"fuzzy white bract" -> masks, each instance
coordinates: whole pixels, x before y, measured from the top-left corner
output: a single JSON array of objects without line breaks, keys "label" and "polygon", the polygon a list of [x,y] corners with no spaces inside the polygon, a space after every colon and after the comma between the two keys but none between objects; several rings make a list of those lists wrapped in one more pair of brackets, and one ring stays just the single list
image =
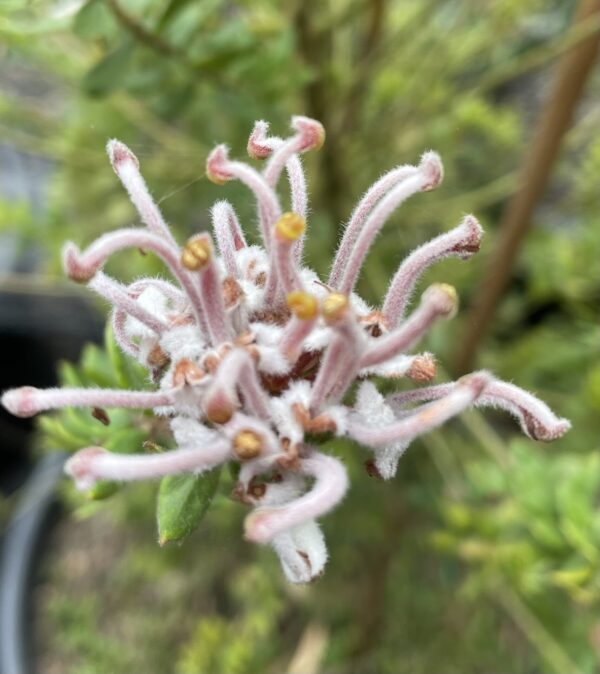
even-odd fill
[{"label": "fuzzy white bract", "polygon": [[[267,161],[262,171],[230,158],[226,146],[218,146],[207,159],[207,176],[217,184],[239,179],[255,197],[263,247],[248,245],[233,207],[223,200],[211,208],[214,234],[200,233],[179,246],[147,189],[134,154],[118,140],[107,143],[110,160],[145,225],[104,234],[83,251],[71,242],[64,246],[64,269],[71,279],[85,283],[111,304],[114,335],[123,350],[147,367],[155,391],[18,388],[6,392],[1,401],[14,415],[26,417],[45,410],[68,406],[150,408],[169,421],[178,448],[159,454],[117,455],[97,446],[80,450],[66,463],[66,470],[83,490],[102,480],[140,480],[187,472],[198,474],[230,460],[241,464],[235,497],[253,508],[244,525],[247,540],[272,546],[280,558],[285,575],[291,582],[307,582],[322,574],[327,558],[326,545],[316,520],[343,500],[349,482],[341,460],[322,453],[306,440],[329,434],[348,437],[373,450],[368,472],[385,479],[394,477],[399,459],[412,440],[473,405],[495,406],[511,412],[532,439],[553,440],[570,428],[567,420],[557,418],[543,402],[513,385],[500,382],[487,372],[476,372],[453,383],[419,387],[384,397],[367,378],[374,375],[426,384],[436,376],[433,355],[412,351],[435,320],[452,316],[458,304],[455,289],[442,283],[427,288],[411,314],[405,313],[422,272],[435,262],[453,255],[466,260],[479,249],[483,230],[473,216],[409,254],[395,273],[380,309],[371,309],[353,290],[368,250],[387,219],[406,198],[436,188],[444,175],[438,155],[427,151],[416,166],[398,166],[384,175],[366,192],[349,219],[326,283],[302,263],[308,199],[300,154],[322,145],[325,130],[316,120],[294,116],[290,138],[269,137],[266,122],[257,122],[247,145],[251,157]],[[172,281],[145,278],[124,286],[101,271],[110,255],[127,247],[155,253],[170,271]],[[286,170],[291,193],[291,212],[283,212],[275,187]]]}]

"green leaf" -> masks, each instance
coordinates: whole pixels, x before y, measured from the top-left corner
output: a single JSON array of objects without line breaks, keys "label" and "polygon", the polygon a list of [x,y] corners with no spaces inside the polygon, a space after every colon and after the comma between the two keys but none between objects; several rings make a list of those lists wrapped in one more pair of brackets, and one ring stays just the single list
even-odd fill
[{"label": "green leaf", "polygon": [[94,485],[91,489],[86,492],[86,496],[91,500],[96,501],[107,499],[119,490],[120,486],[119,482],[109,481],[100,481]]},{"label": "green leaf", "polygon": [[92,0],[83,5],[76,16],[73,25],[73,32],[79,37],[85,39],[89,39],[110,38],[115,32],[117,28],[117,24],[113,16],[105,3],[101,0]]},{"label": "green leaf", "polygon": [[101,444],[109,432],[109,430],[92,417],[91,410],[87,408],[80,409],[72,408],[65,408],[55,417],[69,433],[82,439],[86,445],[90,445]]},{"label": "green leaf", "polygon": [[600,454],[592,453],[586,456],[565,456],[559,465],[562,479],[556,490],[556,500],[560,518],[560,526],[561,530],[569,542],[589,560],[595,564],[598,560],[598,549],[597,544],[599,529],[598,522],[597,501],[600,484]]},{"label": "green leaf", "polygon": [[83,88],[86,93],[92,96],[102,96],[107,94],[121,85],[126,77],[134,46],[131,41],[126,41],[119,47],[102,58],[85,76],[82,83]]},{"label": "green leaf", "polygon": [[108,363],[112,378],[112,385],[122,388],[137,388],[135,389],[147,388],[148,384],[148,379],[146,371],[138,362],[132,359],[123,352],[116,342],[112,329],[111,323],[109,321],[106,326],[104,335],[105,353],[100,352],[103,357],[108,359]]},{"label": "green leaf", "polygon": [[107,450],[119,454],[132,454],[141,451],[141,447],[146,437],[146,433],[139,429],[135,428],[126,428],[111,432],[104,445]]},{"label": "green leaf", "polygon": [[73,387],[81,387],[83,383],[82,379],[76,367],[72,364],[65,361],[61,361],[58,368],[60,381],[62,385]]},{"label": "green leaf", "polygon": [[220,478],[220,469],[215,469],[200,476],[186,474],[166,477],[161,481],[158,497],[157,508],[157,516],[159,539],[159,544],[162,546],[169,542],[182,540],[196,529],[209,507],[215,494]]},{"label": "green leaf", "polygon": [[106,353],[99,347],[95,344],[87,344],[84,348],[80,359],[79,372],[85,379],[84,384],[89,386],[92,385],[107,388],[114,388],[116,384],[116,378],[110,367]]},{"label": "green leaf", "polygon": [[37,419],[37,424],[44,437],[44,446],[50,449],[55,449],[63,451],[75,451],[86,444],[86,438],[73,433],[68,429],[64,425],[59,418],[51,416],[42,416]]},{"label": "green leaf", "polygon": [[107,322],[104,335],[104,340],[106,352],[113,372],[116,377],[117,384],[122,388],[126,388],[128,383],[126,375],[127,367],[127,362],[125,357],[115,340],[112,329],[111,323]]}]

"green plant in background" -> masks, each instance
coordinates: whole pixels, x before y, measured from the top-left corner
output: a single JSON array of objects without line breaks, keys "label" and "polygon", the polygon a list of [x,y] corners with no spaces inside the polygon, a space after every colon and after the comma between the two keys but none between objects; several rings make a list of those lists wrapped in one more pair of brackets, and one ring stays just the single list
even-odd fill
[{"label": "green plant in background", "polygon": [[[518,590],[526,595],[541,596],[558,587],[564,589],[577,604],[588,605],[597,603],[600,587],[597,544],[600,522],[594,511],[600,487],[599,455],[595,452],[582,458],[571,455],[548,458],[524,444],[515,441],[511,444],[505,471],[488,461],[471,460],[466,465],[469,486],[478,490],[465,496],[466,507],[449,503],[443,515],[450,529],[439,532],[436,541],[439,545],[482,567],[489,576],[506,575]],[[474,505],[467,505],[471,498]]]},{"label": "green plant in background", "polygon": [[[360,194],[392,156],[414,160],[429,143],[446,158],[447,186],[425,211],[409,207],[404,243],[410,248],[423,238],[417,227],[433,231],[432,218],[458,220],[467,202],[476,212],[496,203],[513,189],[515,161],[520,154],[523,135],[518,88],[499,103],[491,97],[531,62],[538,65],[564,47],[565,40],[560,31],[568,15],[568,2],[545,8],[542,3],[492,2],[486,12],[468,2],[368,2],[300,3],[297,7],[264,1],[231,5],[223,0],[211,2],[127,2],[96,0],[84,4],[78,13],[49,19],[50,8],[43,2],[30,9],[15,1],[0,27],[15,66],[33,79],[36,67],[47,73],[55,85],[39,103],[10,91],[3,96],[6,123],[19,128],[10,141],[60,162],[63,168],[53,185],[51,204],[43,225],[54,248],[69,235],[65,212],[71,221],[84,223],[90,235],[116,227],[129,217],[126,204],[114,187],[110,174],[92,150],[114,135],[122,138],[134,149],[160,198],[168,198],[171,218],[185,233],[204,225],[203,207],[216,194],[201,181],[202,160],[216,138],[228,138],[236,151],[242,148],[253,121],[264,116],[266,107],[276,129],[297,110],[322,121],[328,130],[328,142],[317,165],[315,207],[321,222],[310,245],[317,271],[323,272],[327,259],[318,252],[335,246],[336,230],[350,213],[352,194]],[[387,237],[382,238],[381,252],[392,266]],[[91,204],[104,203],[101,216]],[[382,288],[367,289],[379,297]],[[375,284],[375,266],[368,284]]]},{"label": "green plant in background", "polygon": [[[237,674],[254,671],[266,671],[270,663],[277,660],[278,650],[274,646],[277,642],[278,631],[285,604],[282,596],[265,569],[253,568],[242,568],[232,580],[230,590],[234,600],[238,606],[236,618],[229,621],[216,616],[199,618],[188,642],[183,646],[176,671],[182,674],[194,674],[199,671],[211,672],[229,672]],[[262,648],[257,648],[256,644],[261,644]]]},{"label": "green plant in background", "polygon": [[[49,157],[59,168],[51,183],[49,211],[41,218],[3,206],[5,228],[27,221],[32,238],[52,252],[46,258],[55,270],[58,246],[75,224],[85,224],[87,237],[129,221],[130,211],[95,150],[111,134],[126,138],[136,150],[166,212],[182,233],[204,228],[203,214],[217,192],[200,179],[203,158],[215,138],[228,137],[240,152],[246,130],[268,108],[277,128],[293,109],[322,117],[330,129],[326,152],[308,168],[323,191],[315,195],[315,242],[308,250],[316,270],[325,270],[325,251],[334,247],[336,226],[347,218],[351,205],[346,199],[361,192],[387,161],[414,157],[425,143],[440,148],[447,162],[447,187],[432,195],[427,209],[409,207],[401,229],[391,228],[381,236],[360,288],[368,298],[381,297],[398,249],[409,247],[473,207],[490,231],[504,197],[515,187],[517,158],[526,150],[529,124],[545,80],[536,71],[573,41],[563,31],[572,3],[491,2],[484,13],[477,2],[302,3],[306,10],[270,4],[188,3],[122,3],[134,26],[108,2],[85,3],[79,14],[48,19],[48,4],[7,3],[0,25],[7,63],[33,82],[44,72],[54,85],[39,102],[7,87],[1,97],[3,125],[12,144]],[[598,517],[598,498],[545,497],[567,490],[568,476],[591,470],[596,462],[600,379],[595,301],[598,296],[597,174],[600,143],[595,134],[597,111],[592,94],[569,135],[547,199],[536,215],[536,228],[527,241],[482,364],[536,391],[572,420],[576,429],[550,452],[516,445],[499,419],[490,426],[475,416],[428,440],[405,459],[403,472],[384,490],[363,482],[326,529],[338,565],[308,598],[312,614],[330,627],[325,666],[340,671],[594,671],[598,658],[597,591],[593,565],[561,529],[562,511],[580,508],[588,538]],[[148,42],[148,35],[172,39],[183,52],[208,49],[218,54],[234,15],[229,41],[244,43],[211,71],[183,69],[179,55],[167,54]],[[439,270],[467,298],[480,267],[448,264]],[[447,348],[460,325],[435,329],[427,346],[451,365]],[[136,511],[132,490],[110,501],[113,514],[130,506],[140,527],[151,496]],[[207,559],[199,533],[185,543],[194,569]],[[174,553],[143,546],[138,542],[153,581],[160,576],[152,561]],[[276,642],[275,671],[293,650],[293,639]],[[555,527],[562,542],[553,546],[529,529]],[[215,569],[208,563],[189,585],[210,584]],[[216,619],[235,620],[240,603],[217,608]],[[150,259],[141,257],[126,273],[152,272]],[[216,529],[235,531],[230,512],[214,524]],[[545,502],[538,509],[522,502],[532,490]],[[247,554],[227,543],[222,546],[237,561]],[[177,651],[181,640],[169,631],[161,636]],[[517,496],[510,477],[528,475]],[[101,424],[85,415],[84,423],[101,433]],[[483,460],[473,446],[489,448],[491,458]],[[132,537],[119,516],[112,526]],[[366,500],[373,505],[370,517],[360,505]],[[493,253],[493,233],[482,251]],[[291,601],[291,611],[309,620]],[[193,629],[188,623],[182,630],[192,639]],[[351,474],[361,468],[348,458]],[[225,643],[214,648],[215,663]],[[75,608],[79,597],[64,597]],[[211,614],[205,605],[196,613]]]}]

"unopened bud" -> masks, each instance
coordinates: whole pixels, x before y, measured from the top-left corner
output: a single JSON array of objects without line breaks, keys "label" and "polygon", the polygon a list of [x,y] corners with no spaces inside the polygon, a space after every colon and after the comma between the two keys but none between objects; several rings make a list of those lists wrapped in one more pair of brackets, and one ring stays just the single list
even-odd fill
[{"label": "unopened bud", "polygon": [[113,169],[117,174],[121,165],[122,165],[126,162],[132,162],[139,170],[139,162],[135,154],[124,144],[116,139],[112,139],[107,144],[106,149]]},{"label": "unopened bud", "polygon": [[209,180],[217,185],[221,185],[232,179],[232,175],[226,170],[226,166],[229,161],[228,154],[228,148],[224,145],[219,145],[211,152],[207,159],[206,168],[206,174]]},{"label": "unopened bud", "polygon": [[306,228],[306,222],[299,214],[292,212],[288,212],[283,214],[275,224],[275,230],[280,239],[291,241],[297,240],[304,232]]},{"label": "unopened bud", "polygon": [[31,417],[38,413],[39,409],[36,399],[37,389],[30,386],[26,386],[9,390],[4,393],[1,400],[3,406],[12,414],[19,417],[26,418]]},{"label": "unopened bud", "polygon": [[98,460],[110,454],[103,447],[89,447],[79,451],[70,458],[65,464],[64,469],[65,473],[73,478],[78,489],[82,490],[91,489],[100,477],[96,468]]},{"label": "unopened bud", "polygon": [[437,368],[435,358],[430,354],[424,354],[415,357],[405,376],[418,383],[423,383],[431,381],[435,377]]},{"label": "unopened bud", "polygon": [[262,452],[262,439],[257,433],[251,430],[244,430],[237,433],[233,440],[233,445],[234,451],[238,458],[245,461],[253,459],[259,456]]},{"label": "unopened bud", "polygon": [[63,268],[67,276],[72,280],[79,283],[86,283],[95,275],[98,270],[95,266],[87,265],[81,262],[81,253],[75,244],[68,242],[64,245],[62,254]]},{"label": "unopened bud", "polygon": [[198,271],[207,264],[211,256],[211,249],[210,244],[206,238],[202,237],[196,237],[189,240],[184,247],[181,256],[181,261],[184,267],[191,271]]},{"label": "unopened bud", "polygon": [[466,234],[465,238],[456,248],[456,252],[468,258],[470,255],[479,251],[481,242],[483,235],[483,230],[477,219],[471,215],[467,215],[464,219],[460,226],[462,229],[466,230]]},{"label": "unopened bud", "polygon": [[247,147],[247,152],[251,158],[263,160],[269,157],[272,152],[272,147],[267,143],[268,123],[259,119],[255,124],[253,129],[249,137]]},{"label": "unopened bud", "polygon": [[323,125],[319,122],[310,118],[302,116],[296,116],[292,118],[292,127],[302,135],[303,144],[300,151],[305,152],[309,150],[319,150],[324,145],[326,134]]},{"label": "unopened bud", "polygon": [[303,291],[292,291],[286,297],[286,302],[288,307],[296,317],[302,320],[310,320],[315,318],[318,313],[318,300],[312,295]]},{"label": "unopened bud", "polygon": [[443,176],[443,167],[440,156],[437,153],[430,151],[423,154],[419,166],[419,170],[425,179],[425,183],[421,189],[423,191],[429,191],[434,189],[442,182]]},{"label": "unopened bud", "polygon": [[208,420],[216,424],[225,424],[232,418],[236,407],[234,401],[222,391],[215,391],[209,395],[205,405],[205,414]]}]

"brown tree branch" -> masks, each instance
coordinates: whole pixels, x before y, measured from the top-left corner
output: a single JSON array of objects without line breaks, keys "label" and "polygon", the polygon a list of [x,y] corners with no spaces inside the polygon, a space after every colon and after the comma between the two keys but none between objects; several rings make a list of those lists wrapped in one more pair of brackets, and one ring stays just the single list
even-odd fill
[{"label": "brown tree branch", "polygon": [[117,0],[106,0],[107,5],[115,17],[126,30],[141,43],[160,53],[170,56],[175,55],[180,55],[177,50],[157,35],[150,31],[135,18],[123,9]]},{"label": "brown tree branch", "polygon": [[[559,151],[563,137],[571,123],[573,115],[595,61],[600,43],[600,32],[596,32],[564,54],[559,64],[555,82],[547,103],[542,113],[537,133],[529,151],[524,160],[519,183],[521,187],[508,204],[501,220],[498,245],[468,318],[466,334],[454,361],[454,368],[458,374],[470,370],[476,359],[477,352],[491,325],[495,311],[511,278],[513,265],[531,221],[534,210],[543,194]],[[574,21],[575,25],[600,14],[600,0],[581,0]]]},{"label": "brown tree branch", "polygon": [[332,84],[328,79],[331,60],[331,30],[319,30],[315,24],[315,18],[318,14],[318,3],[313,0],[305,0],[300,3],[294,18],[294,22],[298,41],[298,51],[301,59],[312,68],[315,77],[305,85],[305,102],[308,116],[315,118],[323,124],[327,132],[326,141],[320,153],[320,159],[323,175],[321,192],[318,196],[323,206],[325,206],[338,226],[345,216],[342,208],[345,179],[343,173],[342,146],[339,135],[333,121],[331,102],[335,97],[331,95]]},{"label": "brown tree branch", "polygon": [[372,0],[369,5],[370,13],[369,23],[364,36],[364,40],[353,68],[355,73],[354,79],[349,88],[345,98],[344,109],[339,126],[339,132],[342,137],[348,134],[361,109],[371,80],[378,54],[380,57],[382,52],[377,49],[380,44],[383,30],[386,6],[385,0]]}]

